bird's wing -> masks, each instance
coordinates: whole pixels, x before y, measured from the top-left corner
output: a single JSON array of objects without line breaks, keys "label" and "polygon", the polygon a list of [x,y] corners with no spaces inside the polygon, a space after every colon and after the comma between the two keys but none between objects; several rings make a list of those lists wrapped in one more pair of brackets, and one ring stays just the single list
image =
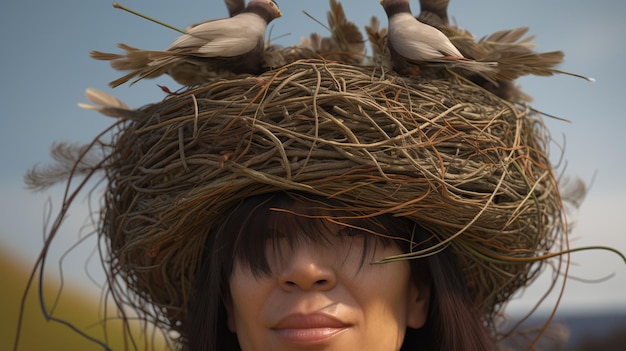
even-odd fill
[{"label": "bird's wing", "polygon": [[241,14],[236,17],[211,21],[203,23],[190,29],[187,34],[183,35],[170,45],[167,50],[194,54],[205,57],[231,57],[241,55],[251,51],[257,47],[259,40],[263,40],[266,26],[265,22],[258,16],[246,14]]},{"label": "bird's wing", "polygon": [[223,29],[230,19],[218,19],[216,20],[209,20],[190,26],[186,28],[186,34],[182,35],[168,46],[167,51],[175,51],[181,48],[188,48],[199,47],[208,41],[213,40],[222,35]]},{"label": "bird's wing", "polygon": [[442,32],[431,26],[421,23],[409,14],[406,16],[396,16],[392,18],[393,26],[390,26],[389,37],[394,48],[399,54],[408,59],[418,61],[426,61],[443,57],[443,56],[462,57],[462,54],[458,50]]}]

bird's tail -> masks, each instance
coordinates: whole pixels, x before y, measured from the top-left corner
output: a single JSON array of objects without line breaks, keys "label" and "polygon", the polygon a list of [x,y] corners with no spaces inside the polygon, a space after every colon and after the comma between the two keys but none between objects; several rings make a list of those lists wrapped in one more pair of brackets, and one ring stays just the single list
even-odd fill
[{"label": "bird's tail", "polygon": [[477,61],[464,58],[452,57],[444,57],[437,60],[430,61],[424,66],[440,66],[444,65],[445,67],[455,69],[460,69],[472,73],[477,73],[485,76],[485,78],[491,77],[495,77],[499,70],[498,67],[498,63],[493,61]]},{"label": "bird's tail", "polygon": [[160,51],[141,50],[119,42],[117,46],[126,52],[122,54],[118,54],[95,51],[91,51],[90,56],[95,59],[109,61],[112,68],[122,71],[130,71],[129,73],[109,83],[110,87],[116,87],[129,81],[136,78],[131,84],[144,78],[154,78],[166,73],[173,58],[170,54],[169,57],[164,57],[165,53]]}]

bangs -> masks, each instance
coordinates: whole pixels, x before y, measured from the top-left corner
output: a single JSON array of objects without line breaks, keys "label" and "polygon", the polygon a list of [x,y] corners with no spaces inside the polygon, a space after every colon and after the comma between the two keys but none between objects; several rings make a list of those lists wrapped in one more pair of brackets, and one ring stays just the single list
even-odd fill
[{"label": "bangs", "polygon": [[232,209],[219,227],[216,240],[223,242],[218,247],[231,252],[231,262],[223,267],[225,276],[230,275],[234,261],[250,269],[253,274],[258,276],[271,274],[268,255],[272,255],[272,259],[282,259],[281,244],[293,249],[303,244],[314,244],[323,248],[330,247],[329,235],[335,235],[342,239],[350,240],[354,237],[363,238],[357,242],[364,243],[357,248],[361,250],[361,265],[372,260],[367,255],[374,252],[376,245],[396,245],[404,252],[408,252],[413,244],[416,225],[411,221],[389,215],[369,216],[350,209],[347,205],[336,200],[322,198],[308,194],[304,195],[296,193],[279,192],[247,198]]}]

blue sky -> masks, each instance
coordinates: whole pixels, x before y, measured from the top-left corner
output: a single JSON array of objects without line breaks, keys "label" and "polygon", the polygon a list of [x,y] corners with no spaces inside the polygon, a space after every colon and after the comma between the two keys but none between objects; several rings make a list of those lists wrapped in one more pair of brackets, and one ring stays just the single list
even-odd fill
[{"label": "blue sky", "polygon": [[[110,90],[106,84],[120,75],[105,63],[89,59],[89,50],[116,51],[115,44],[120,41],[144,49],[162,49],[177,37],[178,33],[112,7],[109,0],[70,1],[58,2],[33,0],[29,1],[5,1],[0,4],[0,36],[4,54],[0,68],[1,83],[0,173],[0,244],[30,265],[41,248],[45,205],[49,198],[54,209],[58,209],[62,187],[57,187],[47,193],[35,194],[24,189],[22,176],[33,164],[50,162],[49,147],[55,141],[87,142],[113,121],[96,113],[78,108],[76,102],[85,102],[84,89],[91,87],[109,91],[134,108],[162,99],[165,95],[155,84],[163,84],[175,89],[176,85],[168,76]],[[623,106],[626,102],[624,64],[626,49],[621,43],[626,32],[626,2],[615,0],[597,2],[573,0],[493,0],[471,1],[451,0],[450,13],[460,27],[468,29],[478,37],[503,29],[529,26],[540,51],[564,50],[567,59],[560,69],[594,77],[598,82],[593,83],[567,76],[522,78],[523,90],[535,98],[533,106],[542,111],[568,119],[570,123],[545,118],[556,141],[565,145],[566,174],[592,184],[586,199],[576,217],[576,226],[571,236],[571,246],[609,245],[626,253],[626,240],[622,221],[626,214],[626,186],[623,181],[626,173],[626,120]],[[571,258],[574,262],[563,300],[562,310],[626,309],[626,265],[615,255],[598,251],[576,254]],[[183,0],[176,2],[160,0],[121,0],[123,5],[179,27],[207,19],[223,17],[227,14],[222,1]],[[277,42],[286,45],[294,44],[314,30],[323,34],[325,30],[301,12],[306,11],[324,22],[328,3],[324,0],[278,0],[284,16],[272,23],[272,36],[280,37]],[[88,202],[85,195],[72,209],[54,251],[57,259],[51,258],[50,271],[54,271],[59,254],[77,239],[88,212]],[[348,17],[363,27],[373,15],[387,23],[378,0],[343,0]],[[63,269],[70,278],[80,282],[88,280],[83,265],[94,243],[86,243],[64,261]],[[547,271],[537,284],[511,305],[512,310],[523,308],[537,299],[551,272]],[[614,274],[610,280],[592,284],[580,280],[595,280]],[[555,146],[553,153],[555,161],[560,152]],[[416,13],[420,5],[414,0],[412,5]]]}]

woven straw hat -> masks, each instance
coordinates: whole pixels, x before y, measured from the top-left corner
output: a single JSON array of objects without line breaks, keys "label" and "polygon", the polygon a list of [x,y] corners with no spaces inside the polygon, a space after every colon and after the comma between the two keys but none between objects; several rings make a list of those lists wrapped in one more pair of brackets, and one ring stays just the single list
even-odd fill
[{"label": "woven straw hat", "polygon": [[252,195],[285,190],[309,193],[338,199],[372,215],[388,213],[414,220],[435,235],[439,244],[426,251],[411,253],[415,258],[448,247],[459,259],[476,305],[487,317],[538,273],[537,257],[545,256],[558,236],[564,234],[561,199],[551,165],[546,154],[548,138],[540,121],[520,108],[454,76],[443,78],[406,79],[373,67],[363,67],[319,61],[298,61],[262,75],[263,85],[246,78],[217,81],[169,98],[143,109],[144,118],[120,123],[104,167],[108,183],[101,233],[110,242],[112,272],[121,276],[132,292],[127,298],[139,309],[148,304],[156,307],[156,318],[174,329],[184,318],[185,307],[201,257],[208,230],[235,203]]}]

